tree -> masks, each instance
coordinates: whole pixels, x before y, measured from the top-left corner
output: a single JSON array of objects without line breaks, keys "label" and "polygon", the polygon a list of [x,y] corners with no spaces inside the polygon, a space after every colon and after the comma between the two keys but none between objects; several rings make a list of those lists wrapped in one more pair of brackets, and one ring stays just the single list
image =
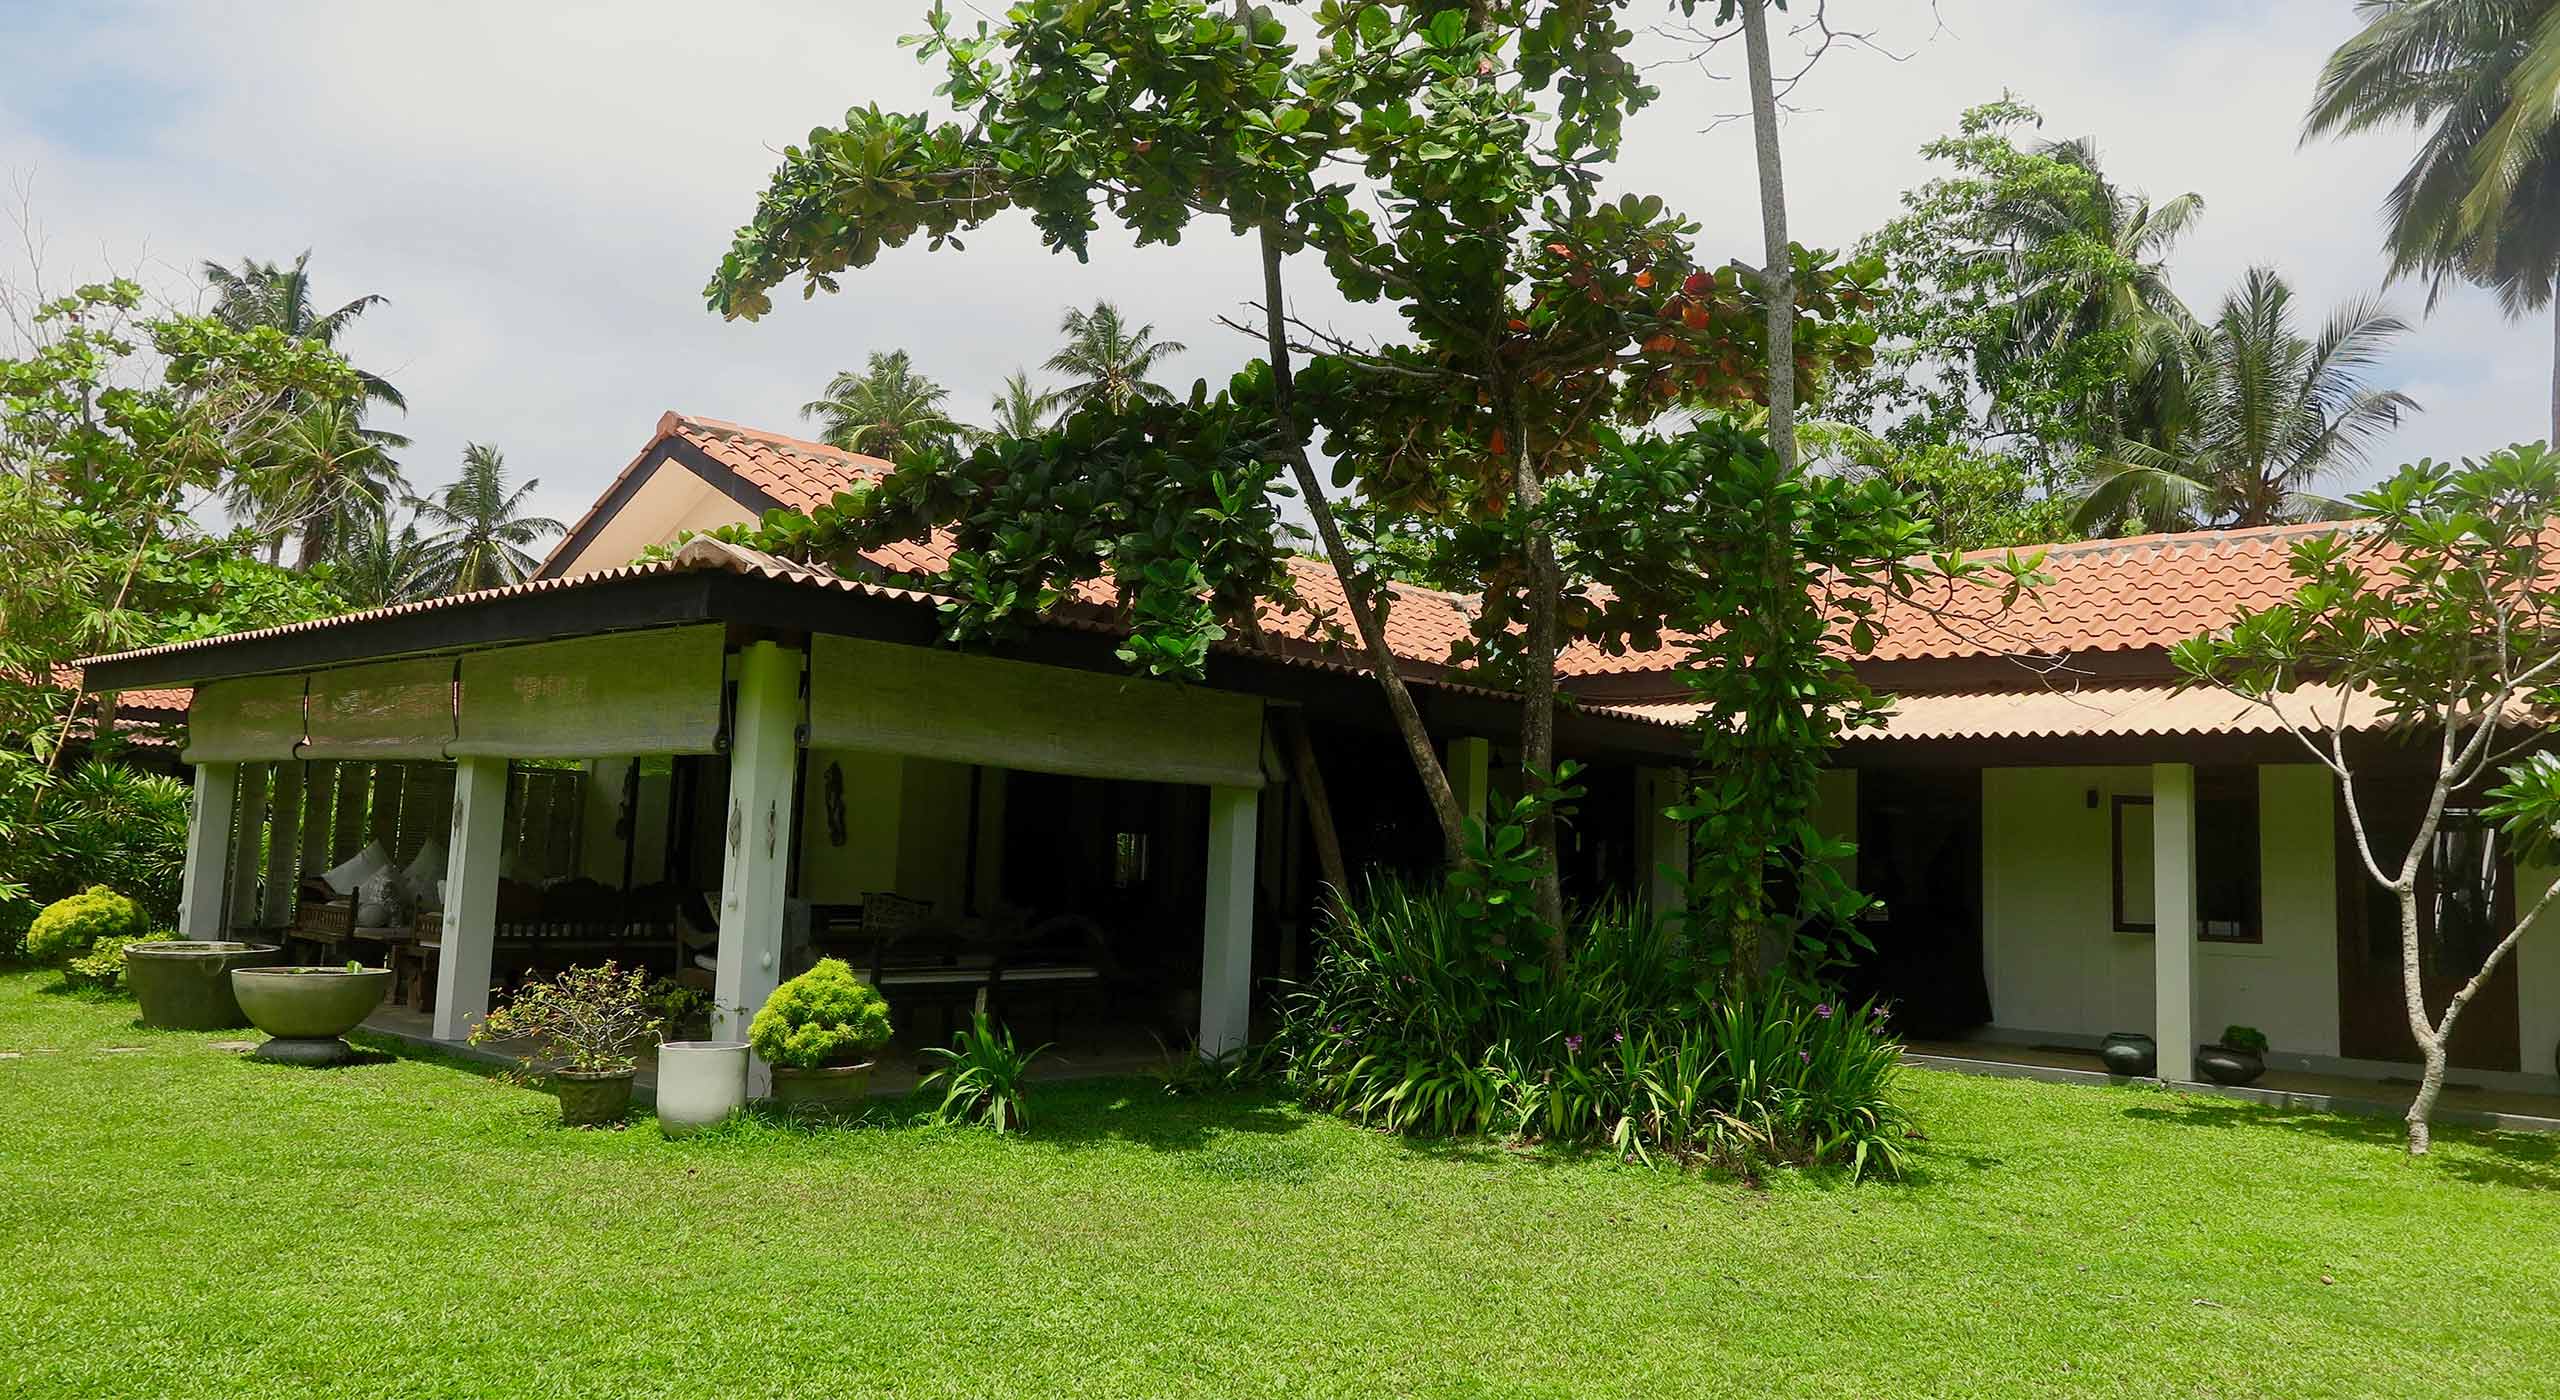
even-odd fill
[{"label": "tree", "polygon": [[2550,306],[2554,320],[2551,416],[2553,440],[2560,440],[2560,300],[2553,297],[2555,274],[2560,274],[2560,5],[2548,0],[2365,0],[2357,6],[2367,25],[2333,52],[2321,73],[2303,129],[2304,141],[2408,124],[2423,129],[2417,149],[2385,200],[2392,275],[2424,278],[2431,309],[2449,283],[2464,280],[2491,290],[2510,319]]},{"label": "tree", "polygon": [[1050,413],[1070,412],[1086,404],[1100,403],[1119,412],[1138,402],[1167,403],[1172,393],[1148,378],[1158,361],[1184,352],[1188,348],[1180,342],[1156,339],[1153,323],[1129,326],[1113,303],[1098,300],[1089,312],[1072,306],[1064,311],[1059,328],[1066,341],[1044,364],[1045,370],[1068,377],[1069,383],[1043,396],[1043,408]]},{"label": "tree", "polygon": [[910,451],[928,448],[947,452],[966,429],[943,409],[949,390],[913,370],[905,350],[869,353],[863,372],[841,371],[829,382],[822,397],[802,405],[801,416],[821,423],[821,441],[846,450],[893,458]]},{"label": "tree", "polygon": [[417,502],[417,511],[434,534],[425,544],[433,560],[431,575],[444,592],[459,593],[510,585],[525,580],[540,566],[532,548],[564,529],[560,521],[524,513],[525,502],[540,485],[538,478],[509,487],[502,454],[490,445],[466,444],[461,475],[437,496]]},{"label": "tree", "polygon": [[983,435],[989,442],[1035,437],[1042,431],[1049,416],[1045,395],[1033,388],[1027,372],[1018,369],[1009,375],[991,405],[991,419]]},{"label": "tree", "polygon": [[362,528],[342,542],[330,576],[350,607],[377,608],[432,597],[445,590],[438,583],[444,567],[413,518],[401,522],[395,532],[389,513],[377,513],[364,522]]},{"label": "tree", "polygon": [[[288,337],[334,349],[339,336],[367,311],[388,301],[378,294],[364,294],[326,313],[315,309],[307,269],[310,250],[303,251],[289,267],[243,258],[237,271],[209,260],[202,264],[202,273],[218,298],[213,317],[236,331],[270,326]],[[360,398],[406,411],[405,397],[385,379],[361,369],[353,370]]]},{"label": "tree", "polygon": [[2273,269],[2258,267],[2225,299],[2213,322],[2178,332],[2169,351],[2175,358],[2155,443],[2121,437],[2106,456],[2092,464],[2073,521],[2090,530],[2128,514],[2156,531],[2212,525],[2244,527],[2344,515],[2346,505],[2312,491],[2325,478],[2363,461],[2366,447],[2419,407],[2407,394],[2368,386],[2366,373],[2408,326],[2371,299],[2360,299],[2335,310],[2315,339],[2293,329],[2293,291]]},{"label": "tree", "polygon": [[[1101,213],[1118,218],[1144,244],[1172,240],[1195,219],[1215,219],[1257,240],[1262,256],[1253,327],[1265,355],[1214,398],[1203,387],[1171,411],[1259,445],[1302,495],[1349,616],[1323,619],[1376,677],[1455,865],[1467,864],[1471,835],[1383,628],[1392,597],[1343,533],[1312,447],[1320,433],[1335,488],[1417,521],[1484,602],[1459,661],[1520,694],[1523,786],[1536,798],[1555,784],[1555,658],[1570,639],[1614,649],[1659,642],[1664,620],[1567,571],[1557,549],[1561,512],[1587,500],[1641,498],[1645,488],[1553,492],[1552,483],[1609,478],[1624,464],[1604,446],[1616,424],[1645,424],[1674,406],[1729,407],[1761,400],[1770,380],[1761,277],[1696,261],[1692,225],[1649,196],[1598,197],[1628,114],[1649,102],[1616,6],[1518,1],[1328,7],[1298,36],[1271,11],[1165,0],[1110,6],[1033,0],[966,31],[936,6],[921,52],[939,61],[966,125],[860,108],[791,149],[707,289],[714,310],[751,318],[770,310],[770,289],[797,273],[813,295],[921,233],[938,245],[1015,207],[1026,210],[1051,247],[1081,256]],[[1248,599],[1271,548],[1237,548],[1236,593],[1154,583],[1110,542],[1052,554],[1058,536],[980,507],[1007,464],[984,448],[957,472],[978,484],[965,519],[983,544],[953,562],[973,599],[954,610],[964,633],[995,608],[1026,616],[1098,573],[1120,582],[1137,661],[1176,675],[1214,637],[1261,627]],[[1808,388],[1864,356],[1862,271],[1792,247],[1794,382]],[[1304,252],[1351,300],[1391,302],[1407,328],[1402,340],[1353,344],[1292,318],[1284,284],[1291,254]],[[923,487],[845,501],[835,544],[950,522],[870,502],[921,498]],[[1558,959],[1563,926],[1549,816],[1531,826],[1537,913]],[[1071,481],[1041,490],[1122,491],[1128,459],[1085,457]],[[1150,535],[1132,555],[1168,572],[1197,562]],[[1111,441],[1120,421],[1105,406],[1089,414],[1096,443]],[[1358,201],[1341,173],[1356,166],[1367,180]],[[1195,537],[1213,526],[1151,515]]]},{"label": "tree", "polygon": [[297,567],[308,569],[332,558],[339,541],[410,494],[407,479],[387,449],[408,444],[406,438],[362,426],[360,406],[352,397],[311,401],[286,416],[259,455],[230,478],[225,496],[248,505],[255,530],[271,540],[300,536]]},{"label": "tree", "polygon": [[1905,449],[1950,446],[2000,453],[2024,464],[2047,495],[2064,494],[2084,464],[2122,439],[2144,440],[2158,413],[2168,340],[2192,319],[2168,282],[2166,256],[2202,210],[2199,197],[2187,193],[2157,205],[2107,179],[2092,140],[2021,144],[2017,133],[2042,121],[2033,108],[2009,98],[1967,110],[1956,134],[1927,143],[1922,152],[1951,170],[1903,196],[1904,213],[1861,242],[1860,251],[1884,259],[1890,292],[1879,315],[1879,349],[1873,370],[1843,386],[1838,414],[1885,424],[1884,435]]},{"label": "tree", "polygon": [[[2439,1009],[2428,1004],[2422,978],[2427,960],[2451,954],[2443,939],[2430,948],[2418,895],[2420,878],[2459,802],[2475,806],[2518,863],[2560,859],[2560,756],[2549,751],[2540,718],[2560,697],[2560,550],[2560,455],[2531,443],[2451,466],[2422,460],[2353,500],[2370,525],[2306,537],[2292,548],[2293,598],[2241,614],[2222,632],[2180,643],[2173,656],[2192,684],[2215,686],[2263,705],[2338,781],[2358,863],[2398,903],[2406,1016],[2423,1071],[2406,1119],[2411,1154],[2429,1150],[2429,1117],[2444,1081],[2448,1042],[2461,1013],[2560,889],[2560,883],[2532,892],[2511,929],[2489,931],[2496,940]],[[2415,756],[2429,785],[2414,835],[2405,849],[2380,837],[2374,769]],[[2359,745],[2342,694],[2373,696],[2399,743]]]}]

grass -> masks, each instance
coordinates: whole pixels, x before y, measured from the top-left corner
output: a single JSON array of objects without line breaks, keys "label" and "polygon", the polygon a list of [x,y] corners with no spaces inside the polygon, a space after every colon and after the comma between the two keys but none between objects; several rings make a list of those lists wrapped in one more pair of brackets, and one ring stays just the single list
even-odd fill
[{"label": "grass", "polygon": [[2275,1113],[2217,1100],[1911,1072],[1908,1093],[1929,1133],[1913,1181],[1890,1187],[1782,1172],[1762,1186],[1565,1155],[1405,1143],[1251,1096],[1172,1100],[1144,1081],[1036,1086],[1029,1136],[911,1127],[814,1132],[751,1124],[695,1141],[553,1127],[549,1099],[439,1058],[394,1057],[318,1072],[254,1063],[199,1035],[136,1030],[129,1005],[70,998],[25,972],[1,979],[0,1130],[0,1395],[834,1395],[2547,1396],[2560,1389],[2560,1143],[2448,1130],[2433,1161],[2403,1159],[2390,1124]]}]

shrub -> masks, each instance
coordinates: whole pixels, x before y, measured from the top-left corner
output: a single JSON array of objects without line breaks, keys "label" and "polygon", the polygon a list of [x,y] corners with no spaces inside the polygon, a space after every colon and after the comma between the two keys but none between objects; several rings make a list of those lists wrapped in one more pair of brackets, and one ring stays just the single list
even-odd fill
[{"label": "shrub", "polygon": [[941,1085],[946,1093],[934,1113],[935,1120],[948,1124],[983,1126],[1002,1133],[1027,1127],[1027,1106],[1022,1086],[1023,1075],[1031,1063],[1048,1048],[1044,1045],[1023,1053],[1018,1050],[1010,1030],[993,1029],[983,1011],[974,1014],[971,1026],[955,1034],[951,1048],[933,1047],[926,1053],[939,1059],[941,1065],[918,1085],[921,1092]]},{"label": "shrub", "polygon": [[618,1072],[632,1068],[638,1051],[657,1038],[662,1027],[651,1006],[645,973],[637,969],[625,972],[610,960],[599,967],[570,968],[549,981],[527,984],[505,1005],[494,1010],[471,1032],[471,1044],[516,1040],[534,1042],[524,1059],[528,1068],[545,1059],[562,1069],[590,1073]]},{"label": "shrub", "polygon": [[178,936],[172,931],[161,930],[137,936],[112,935],[98,939],[87,954],[71,959],[65,966],[65,982],[75,988],[104,992],[123,991],[123,977],[126,969],[124,951],[127,946],[138,943],[174,941]]},{"label": "shrub", "polygon": [[[189,790],[184,782],[110,761],[91,761],[60,775],[49,775],[21,755],[0,755],[0,929],[22,929],[38,907],[100,883],[125,892],[141,905],[149,921],[173,922],[181,886]],[[23,889],[18,900],[6,895],[12,885]]]},{"label": "shrub", "polygon": [[1855,1174],[1897,1175],[1906,1164],[1909,1119],[1892,1094],[1902,1055],[1875,1007],[1850,1009],[1816,991],[1778,982],[1738,996],[1719,993],[1708,968],[1667,928],[1612,903],[1586,914],[1573,930],[1562,975],[1521,977],[1510,939],[1491,946],[1460,900],[1381,883],[1337,913],[1321,946],[1312,978],[1285,998],[1281,1030],[1269,1051],[1282,1081],[1311,1105],[1397,1132],[1439,1136],[1498,1134],[1568,1144],[1603,1145],[1629,1158],[1705,1157],[1748,1169],[1755,1162],[1839,1163]]},{"label": "shrub", "polygon": [[41,962],[62,962],[90,951],[101,938],[139,936],[148,930],[148,921],[139,903],[101,884],[50,904],[33,920],[26,937],[27,956]]},{"label": "shrub", "polygon": [[2224,1047],[2231,1050],[2264,1056],[2270,1043],[2264,1033],[2256,1028],[2237,1024],[2226,1026],[2219,1043]]},{"label": "shrub", "polygon": [[892,1031],[888,1005],[878,991],[859,979],[842,959],[822,959],[808,971],[781,984],[754,1017],[748,1034],[752,1049],[771,1066],[810,1069],[858,1064],[890,1040]]}]

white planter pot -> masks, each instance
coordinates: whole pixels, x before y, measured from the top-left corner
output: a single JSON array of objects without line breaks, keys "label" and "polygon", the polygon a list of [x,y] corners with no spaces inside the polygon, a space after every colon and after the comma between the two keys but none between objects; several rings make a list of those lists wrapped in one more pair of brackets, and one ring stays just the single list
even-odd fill
[{"label": "white planter pot", "polygon": [[661,1044],[658,1055],[656,1095],[658,1119],[663,1133],[678,1137],[725,1120],[745,1103],[749,1047],[742,1041],[683,1041]]}]

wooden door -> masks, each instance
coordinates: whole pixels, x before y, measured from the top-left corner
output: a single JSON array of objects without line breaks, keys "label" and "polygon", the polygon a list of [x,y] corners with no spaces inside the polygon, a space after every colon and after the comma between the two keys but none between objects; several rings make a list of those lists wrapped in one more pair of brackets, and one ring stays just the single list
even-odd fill
[{"label": "wooden door", "polygon": [[[2417,884],[2423,993],[2430,1017],[2440,1016],[2450,995],[2470,976],[2515,920],[2512,865],[2496,847],[2489,829],[2465,809],[2449,809]],[[2419,1057],[2405,1009],[2400,922],[2396,900],[2372,880],[2359,857],[2342,803],[2337,819],[2339,1005],[2341,1052],[2347,1058],[2415,1062]],[[2460,1068],[2513,1071],[2519,1068],[2517,978],[2512,954],[2463,1011],[2448,1051],[2451,1064]],[[2426,791],[2415,784],[2359,782],[2377,854],[2386,863],[2405,851],[2423,812]]]}]

